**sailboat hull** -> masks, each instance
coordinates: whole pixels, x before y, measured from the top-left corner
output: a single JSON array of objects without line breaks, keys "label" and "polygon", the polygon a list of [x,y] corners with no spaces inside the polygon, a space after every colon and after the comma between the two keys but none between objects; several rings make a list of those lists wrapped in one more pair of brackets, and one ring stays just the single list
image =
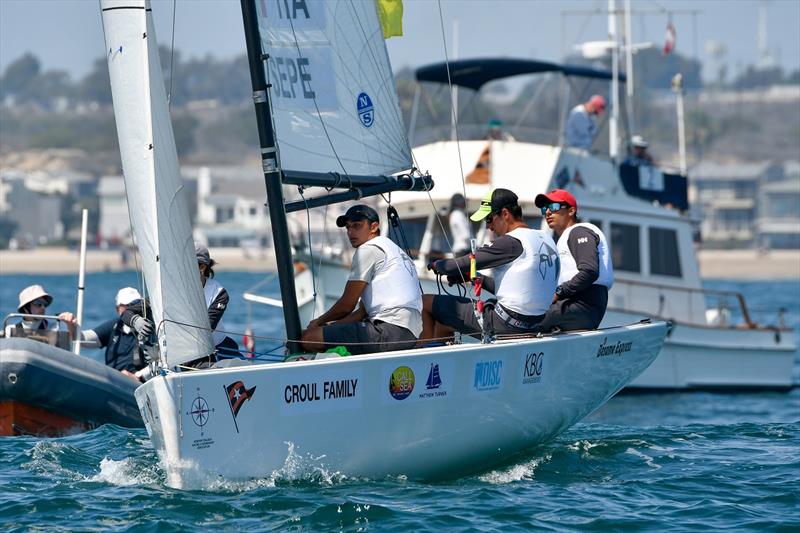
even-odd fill
[{"label": "sailboat hull", "polygon": [[411,479],[432,480],[458,477],[496,465],[522,451],[553,438],[597,408],[638,375],[654,360],[663,344],[668,324],[660,322],[534,339],[502,341],[491,344],[467,344],[325,360],[231,368],[222,370],[169,373],[151,380],[135,392],[148,431],[165,468],[169,485],[181,488],[202,487],[222,476],[227,479],[259,478],[282,473],[290,477],[317,469],[373,478],[401,474]]}]

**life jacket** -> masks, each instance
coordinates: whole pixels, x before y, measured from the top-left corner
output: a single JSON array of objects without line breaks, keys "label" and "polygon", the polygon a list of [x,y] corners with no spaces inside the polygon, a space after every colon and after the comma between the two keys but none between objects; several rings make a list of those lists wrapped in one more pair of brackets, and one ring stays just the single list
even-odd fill
[{"label": "life jacket", "polygon": [[528,228],[518,228],[506,234],[519,240],[523,248],[523,253],[510,263],[494,268],[496,297],[502,307],[523,315],[534,316],[544,314],[551,303],[557,284],[559,273],[559,263],[556,245],[552,238],[542,231]]},{"label": "life jacket", "polygon": [[[212,303],[224,289],[222,285],[212,278],[207,278],[204,288],[204,295],[207,308],[211,306]],[[224,340],[228,334],[224,333],[227,329],[221,318],[212,332],[212,339],[215,346]]]},{"label": "life jacket", "polygon": [[578,227],[583,227],[587,228],[597,235],[599,239],[598,247],[599,273],[598,278],[593,284],[605,286],[610,289],[612,287],[614,279],[613,271],[609,248],[604,235],[598,227],[590,223],[582,222],[573,225],[567,228],[559,238],[558,244],[558,248],[561,264],[561,270],[558,281],[559,284],[565,283],[573,278],[578,272],[576,261],[569,249],[568,244],[568,239],[571,232]]},{"label": "life jacket", "polygon": [[422,311],[421,292],[415,266],[407,254],[388,238],[381,236],[376,236],[361,246],[376,246],[384,252],[386,257],[381,267],[374,275],[372,280],[367,286],[362,294],[362,299],[368,316],[372,317],[385,310],[397,308],[407,308]]}]

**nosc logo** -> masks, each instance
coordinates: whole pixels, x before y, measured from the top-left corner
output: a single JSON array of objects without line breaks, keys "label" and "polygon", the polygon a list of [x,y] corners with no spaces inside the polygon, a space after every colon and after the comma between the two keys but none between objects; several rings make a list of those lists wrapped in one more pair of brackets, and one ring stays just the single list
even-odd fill
[{"label": "nosc logo", "polygon": [[372,126],[374,122],[374,110],[372,101],[368,94],[362,91],[357,98],[357,111],[362,125],[368,128]]}]

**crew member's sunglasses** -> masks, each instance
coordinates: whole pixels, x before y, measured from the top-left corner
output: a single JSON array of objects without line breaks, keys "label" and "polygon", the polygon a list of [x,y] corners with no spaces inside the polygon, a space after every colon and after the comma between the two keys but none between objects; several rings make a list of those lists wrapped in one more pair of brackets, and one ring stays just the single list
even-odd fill
[{"label": "crew member's sunglasses", "polygon": [[39,299],[34,301],[30,304],[33,306],[37,306],[46,308],[48,305],[48,301]]},{"label": "crew member's sunglasses", "polygon": [[544,217],[547,211],[555,212],[561,209],[570,207],[569,204],[563,203],[555,202],[541,207],[541,212]]}]

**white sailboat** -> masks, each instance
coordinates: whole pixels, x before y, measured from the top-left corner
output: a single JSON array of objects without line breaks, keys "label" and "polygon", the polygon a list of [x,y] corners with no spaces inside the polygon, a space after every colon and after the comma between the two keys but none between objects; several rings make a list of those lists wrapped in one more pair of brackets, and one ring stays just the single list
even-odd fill
[{"label": "white sailboat", "polygon": [[[208,480],[265,477],[293,462],[358,476],[406,475],[413,479],[452,478],[492,466],[559,434],[604,403],[654,361],[668,330],[666,322],[644,322],[605,330],[536,338],[503,338],[484,343],[427,348],[343,358],[182,371],[180,364],[210,352],[202,303],[195,300],[199,284],[187,243],[188,231],[178,207],[164,208],[163,202],[175,202],[178,177],[148,0],[101,0],[116,116],[126,182],[138,241],[152,244],[142,252],[146,283],[164,296],[153,300],[155,320],[159,323],[159,373],[135,392],[149,434],[166,470],[168,484],[178,487],[203,486]],[[297,340],[300,330],[285,212],[396,190],[428,190],[430,177],[396,173],[411,169],[410,151],[402,128],[393,79],[374,3],[361,1],[304,2],[296,11],[283,11],[284,4],[241,0],[288,340]],[[329,187],[343,190],[284,206],[281,183]],[[279,139],[280,167],[273,134]],[[265,71],[272,77],[268,92]]]}]

